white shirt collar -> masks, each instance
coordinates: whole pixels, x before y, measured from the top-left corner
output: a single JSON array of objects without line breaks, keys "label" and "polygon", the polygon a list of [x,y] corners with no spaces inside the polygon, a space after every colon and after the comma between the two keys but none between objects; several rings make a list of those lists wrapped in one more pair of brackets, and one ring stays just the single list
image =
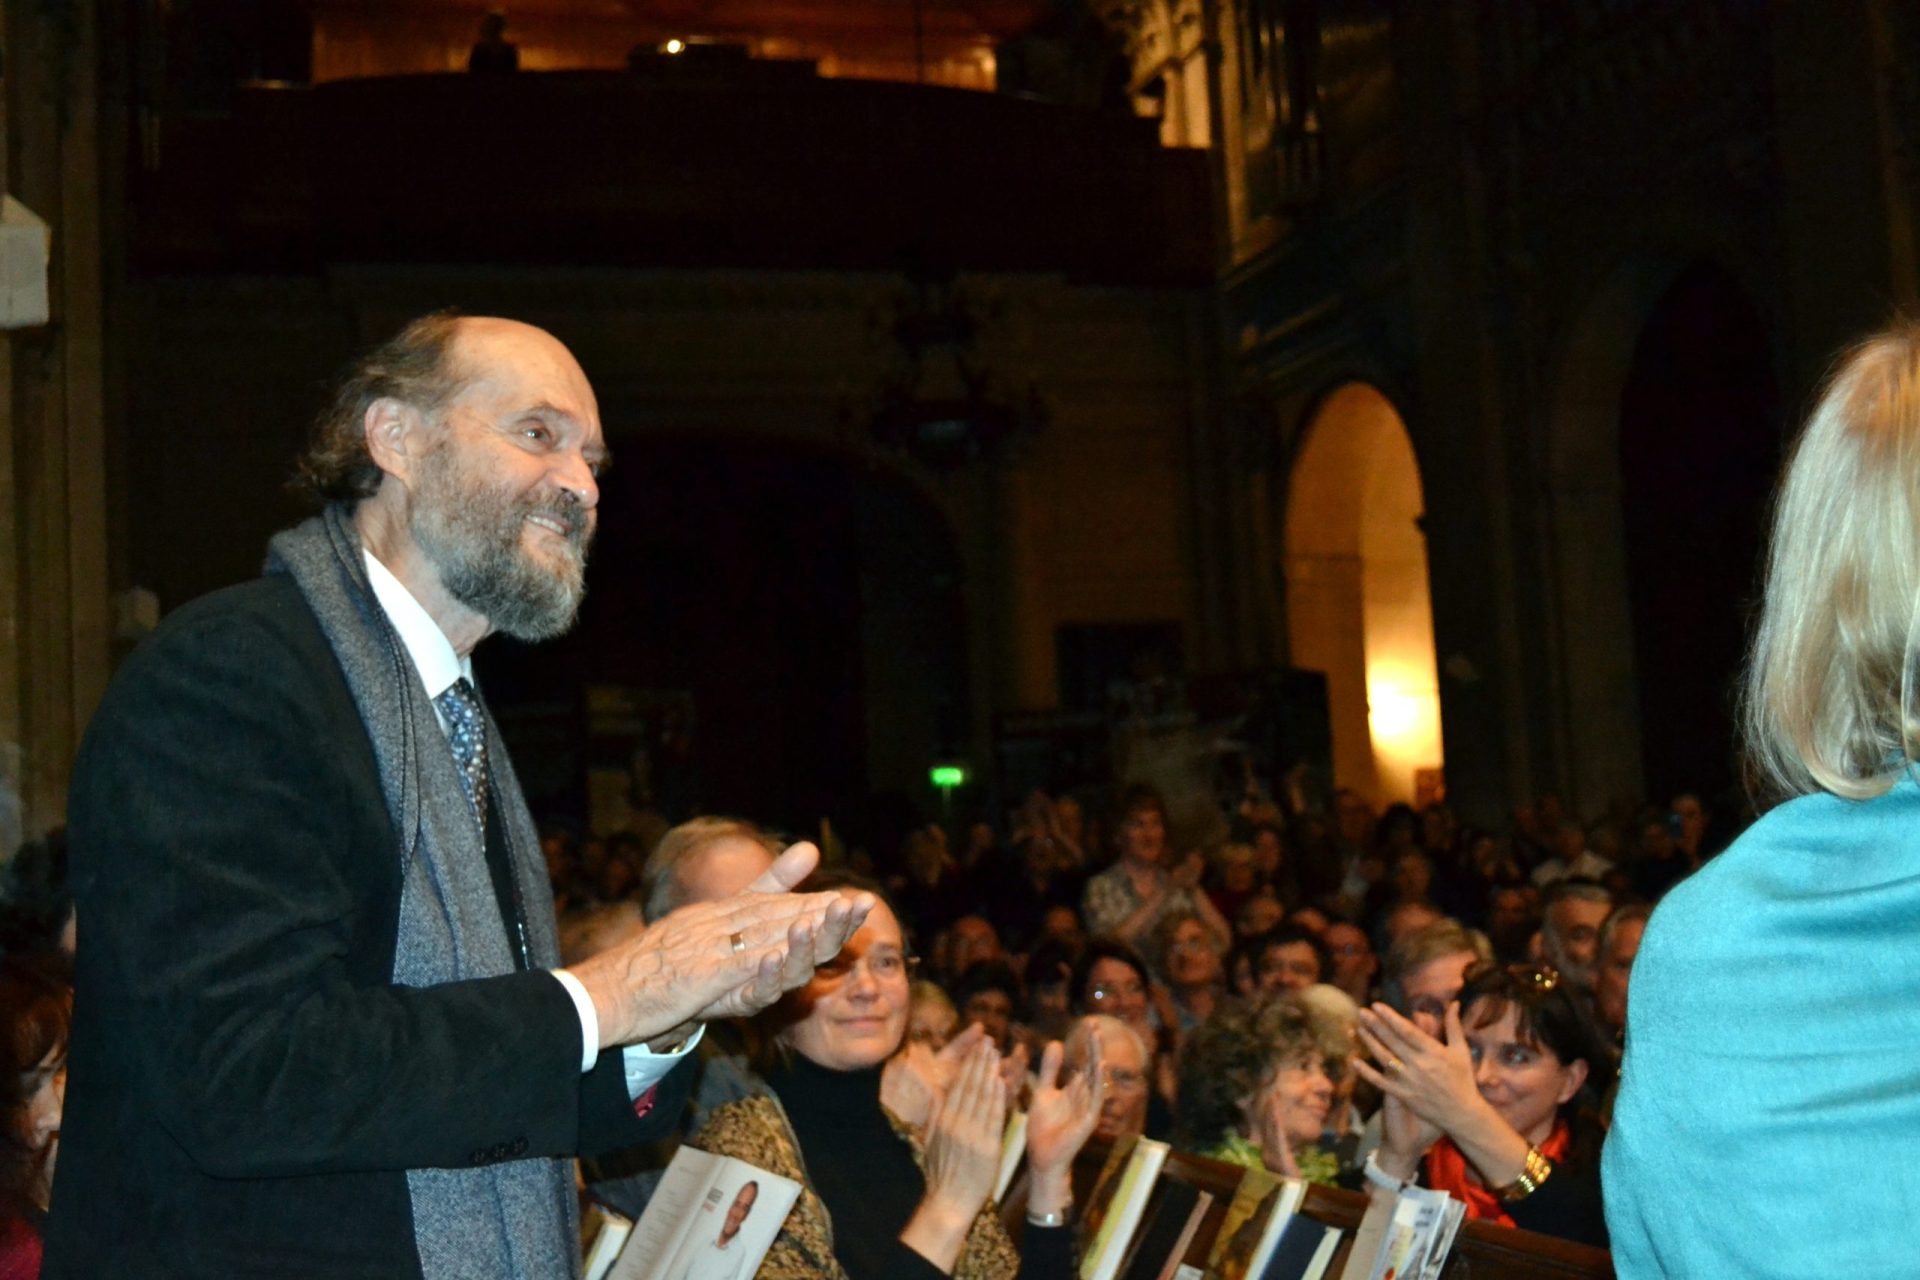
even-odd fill
[{"label": "white shirt collar", "polygon": [[363,547],[363,554],[373,592],[399,636],[419,674],[429,698],[435,698],[462,678],[472,679],[471,660],[457,655],[450,641],[420,603],[396,576],[369,551]]}]

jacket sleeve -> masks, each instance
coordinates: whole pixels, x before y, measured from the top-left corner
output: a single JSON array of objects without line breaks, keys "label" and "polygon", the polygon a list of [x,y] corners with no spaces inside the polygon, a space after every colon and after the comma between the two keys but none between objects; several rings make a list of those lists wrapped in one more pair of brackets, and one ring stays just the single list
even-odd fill
[{"label": "jacket sleeve", "polygon": [[133,656],[103,703],[79,758],[70,812],[73,879],[82,931],[77,995],[110,1030],[116,1062],[73,1065],[124,1075],[138,1105],[208,1174],[235,1177],[473,1165],[575,1149],[584,1092],[596,1087],[579,1072],[581,1025],[571,1000],[551,974],[532,972],[413,989],[389,982],[399,887],[398,853],[365,733],[336,665],[269,610],[210,612],[163,631]]}]

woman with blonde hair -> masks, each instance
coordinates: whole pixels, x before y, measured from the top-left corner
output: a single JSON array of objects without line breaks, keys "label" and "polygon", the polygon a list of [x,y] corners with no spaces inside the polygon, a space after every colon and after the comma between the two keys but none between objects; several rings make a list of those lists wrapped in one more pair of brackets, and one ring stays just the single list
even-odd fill
[{"label": "woman with blonde hair", "polygon": [[1920,735],[1920,328],[1905,326],[1877,335],[1848,353],[1831,377],[1792,453],[1777,500],[1765,586],[1742,695],[1745,751],[1758,799],[1779,802],[1724,853],[1670,891],[1651,916],[1634,967],[1624,1075],[1602,1164],[1615,1263],[1621,1277],[1721,1274],[1747,1277],[1888,1274],[1910,1250],[1906,1226],[1920,1189],[1912,1148],[1920,1133],[1920,1089],[1914,1065],[1920,1027],[1920,788],[1915,778]]}]

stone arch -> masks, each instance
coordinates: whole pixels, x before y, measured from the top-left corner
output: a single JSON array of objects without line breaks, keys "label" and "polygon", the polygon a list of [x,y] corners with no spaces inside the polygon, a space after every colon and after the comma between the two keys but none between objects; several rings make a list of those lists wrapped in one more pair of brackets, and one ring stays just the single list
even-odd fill
[{"label": "stone arch", "polygon": [[[1669,441],[1651,437],[1661,428],[1623,424],[1633,389],[1658,376],[1647,362],[1674,355],[1672,335],[1658,336],[1662,316],[1676,306],[1697,305],[1702,292],[1718,298],[1722,314],[1746,311],[1741,350],[1772,398],[1775,356],[1751,292],[1735,274],[1702,256],[1645,253],[1611,271],[1577,315],[1560,352],[1550,410],[1547,448],[1548,559],[1553,581],[1558,744],[1562,778],[1576,813],[1594,813],[1626,799],[1658,799],[1675,780],[1671,766],[1654,767],[1674,724],[1709,704],[1666,707],[1659,690],[1676,687],[1661,658],[1646,580],[1663,575],[1646,523],[1647,486],[1633,493],[1622,451],[1632,453],[1643,476]],[[1770,473],[1757,483],[1761,503],[1780,447],[1776,423],[1764,444],[1765,461],[1742,453],[1738,503],[1753,506],[1756,466]],[[1723,641],[1730,602],[1716,589],[1715,625]],[[1723,734],[1730,730],[1725,688],[1721,686],[1719,710],[1707,709]],[[1720,567],[1747,587],[1753,565]],[[1725,774],[1688,783],[1708,786],[1730,782],[1730,742]],[[1663,741],[1656,744],[1646,735],[1657,728]],[[1688,363],[1712,354],[1701,350]]]},{"label": "stone arch", "polygon": [[1294,665],[1327,673],[1336,785],[1353,789],[1377,803],[1418,800],[1437,776],[1442,751],[1430,581],[1422,522],[1424,501],[1420,469],[1406,425],[1392,402],[1370,382],[1348,381],[1321,397],[1308,413],[1288,479],[1283,551],[1289,648]]}]

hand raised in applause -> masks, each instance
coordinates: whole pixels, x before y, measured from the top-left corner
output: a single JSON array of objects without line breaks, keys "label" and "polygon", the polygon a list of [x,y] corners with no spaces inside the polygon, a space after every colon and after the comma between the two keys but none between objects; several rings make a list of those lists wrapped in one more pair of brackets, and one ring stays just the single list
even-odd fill
[{"label": "hand raised in applause", "polygon": [[1104,1085],[1102,1053],[1098,1032],[1090,1034],[1086,1067],[1064,1084],[1059,1080],[1065,1053],[1060,1041],[1049,1042],[1042,1054],[1037,1081],[1028,1110],[1027,1151],[1031,1181],[1029,1196],[1029,1212],[1049,1213],[1064,1212],[1071,1203],[1071,1164],[1097,1127]]},{"label": "hand raised in applause", "polygon": [[951,1087],[972,1050],[986,1037],[980,1024],[974,1023],[937,1051],[920,1042],[910,1042],[886,1062],[881,1072],[881,1103],[901,1121],[924,1132],[933,1110]]},{"label": "hand raised in applause", "polygon": [[970,1052],[955,1082],[935,1111],[928,1132],[925,1156],[926,1193],[900,1239],[946,1273],[950,1273],[973,1222],[991,1194],[998,1167],[1007,1109],[1005,1085],[999,1074],[999,1056],[990,1041],[983,1041]]},{"label": "hand raised in applause", "polygon": [[714,902],[688,905],[649,925],[641,935],[569,968],[591,996],[600,1024],[600,1047],[679,1039],[697,1023],[755,1013],[811,979],[815,967],[837,954],[874,905],[871,895],[834,893],[797,894],[792,891],[817,865],[818,849],[803,842],[788,848],[746,892]]}]

